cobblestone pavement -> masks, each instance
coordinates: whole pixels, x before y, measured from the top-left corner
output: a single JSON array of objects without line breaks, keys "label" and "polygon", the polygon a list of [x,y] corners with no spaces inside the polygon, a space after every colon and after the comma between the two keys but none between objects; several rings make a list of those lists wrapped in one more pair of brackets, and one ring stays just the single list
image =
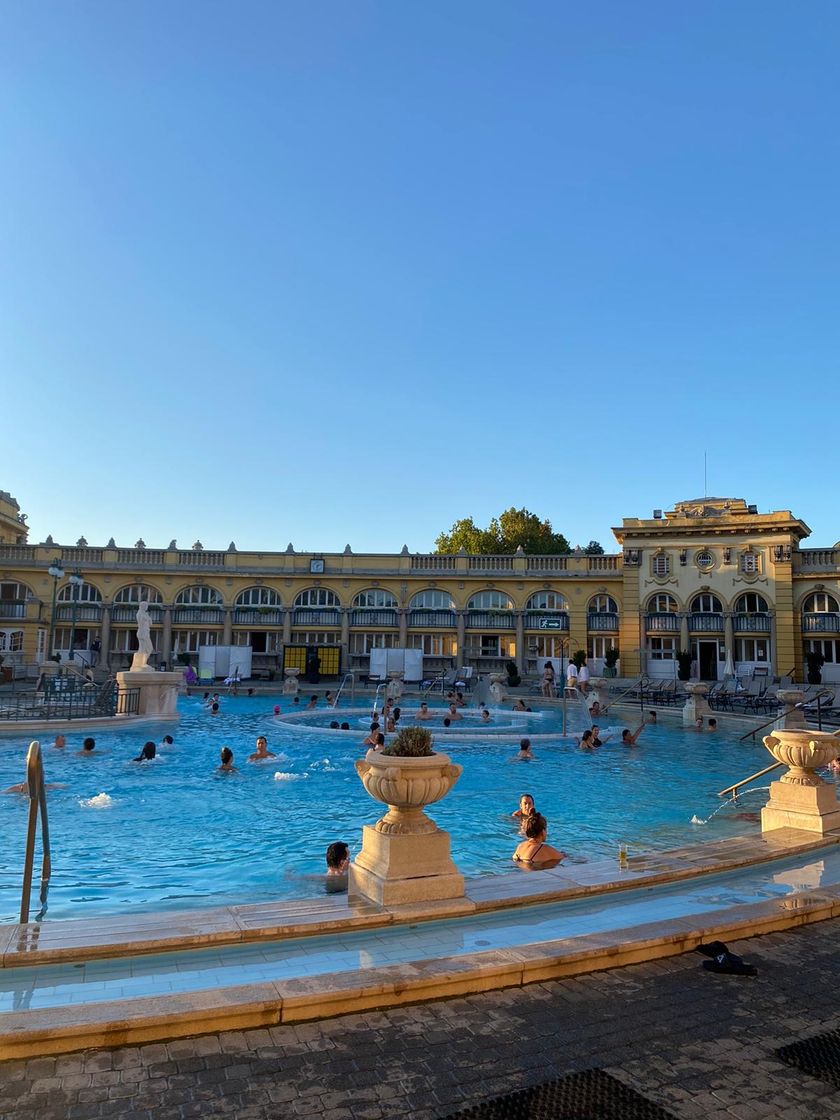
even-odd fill
[{"label": "cobblestone pavement", "polygon": [[840,1092],[779,1062],[772,1053],[778,1046],[840,1026],[837,971],[840,922],[832,921],[729,946],[759,968],[758,979],[706,974],[696,953],[576,979],[380,1012],[368,1012],[316,1023],[237,1032],[167,1043],[0,1064],[0,1115],[6,1120],[80,1120],[102,1117],[138,1120],[228,1117],[247,1120],[317,1117],[326,1120],[369,1120],[406,1116],[430,1120],[480,1100],[581,1069],[601,1067],[683,1120],[809,1120],[840,1117]]}]

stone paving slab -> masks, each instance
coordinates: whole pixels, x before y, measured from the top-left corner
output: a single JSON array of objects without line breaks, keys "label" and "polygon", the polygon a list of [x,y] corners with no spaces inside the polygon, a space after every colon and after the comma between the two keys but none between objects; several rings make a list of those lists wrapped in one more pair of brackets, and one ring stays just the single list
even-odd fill
[{"label": "stone paving slab", "polygon": [[434,1120],[479,1101],[584,1069],[600,1068],[683,1120],[833,1120],[840,1114],[840,1091],[779,1061],[774,1052],[781,1046],[840,1027],[840,1000],[835,983],[840,918],[729,945],[759,969],[756,979],[704,973],[701,956],[694,953],[591,975],[384,1011],[367,1011],[315,1023],[278,1025],[205,1037],[0,1064],[0,1115],[6,1120],[185,1120],[189,1117],[261,1120],[314,1117],[324,1120],[386,1120],[393,1117]]}]

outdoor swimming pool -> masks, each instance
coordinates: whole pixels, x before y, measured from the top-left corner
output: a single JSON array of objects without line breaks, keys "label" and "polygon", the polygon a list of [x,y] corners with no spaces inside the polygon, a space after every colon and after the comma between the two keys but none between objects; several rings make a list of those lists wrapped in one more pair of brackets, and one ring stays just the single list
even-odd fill
[{"label": "outdoor swimming pool", "polygon": [[[85,729],[70,733],[65,751],[50,749],[55,733],[41,733],[47,781],[67,784],[48,793],[53,860],[48,917],[90,917],[98,914],[221,905],[321,894],[322,880],[305,878],[323,871],[323,852],[330,841],[343,838],[357,852],[363,823],[373,823],[385,809],[367,796],[353,768],[367,724],[366,709],[320,709],[312,718],[326,725],[333,717],[351,722],[349,733],[276,722],[272,707],[279,702],[284,715],[294,710],[288,698],[224,696],[220,714],[213,718],[196,697],[179,700],[180,722],[94,732],[101,755],[77,757]],[[576,741],[538,737],[559,730],[557,711],[516,716],[508,710],[496,713],[489,730],[472,720],[447,738],[433,722],[438,745],[465,769],[452,793],[429,814],[452,834],[453,858],[466,875],[509,871],[518,834],[510,816],[522,792],[531,792],[549,821],[549,838],[578,862],[615,854],[621,840],[633,851],[670,848],[756,829],[755,814],[767,798],[765,792],[744,793],[737,807],[728,806],[702,825],[720,805],[717,790],[771,762],[761,743],[740,743],[723,733],[701,735],[659,725],[646,727],[635,750],[611,741],[592,753],[579,751]],[[27,809],[26,798],[11,794],[0,797],[0,919],[18,919]],[[30,735],[0,738],[0,782],[3,788],[22,780]],[[131,764],[146,739],[160,740],[170,732],[176,743],[152,763]],[[258,734],[265,734],[277,758],[257,765],[246,762]],[[535,762],[513,762],[521,735],[532,735]],[[221,746],[234,749],[237,773],[216,773]],[[409,721],[416,702],[403,703],[403,723]]]}]

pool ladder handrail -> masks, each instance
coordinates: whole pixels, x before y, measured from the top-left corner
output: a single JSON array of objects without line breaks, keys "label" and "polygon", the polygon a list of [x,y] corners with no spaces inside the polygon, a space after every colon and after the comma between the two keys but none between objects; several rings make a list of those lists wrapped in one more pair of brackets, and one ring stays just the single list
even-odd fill
[{"label": "pool ladder handrail", "polygon": [[782,762],[776,762],[738,782],[731,785],[722,790],[718,793],[718,797],[723,797],[729,793],[733,793],[733,799],[737,797],[738,790],[743,786],[786,764]]},{"label": "pool ladder handrail", "polygon": [[620,700],[629,693],[637,689],[639,690],[640,707],[644,708],[644,689],[645,685],[650,683],[650,678],[644,673],[639,679],[630,685],[614,698],[609,700],[607,704],[600,710],[602,714],[606,713],[612,705],[619,703]]},{"label": "pool ladder handrail", "polygon": [[41,748],[39,741],[32,741],[27,754],[27,782],[29,801],[29,808],[23,882],[20,913],[20,924],[26,923],[29,919],[31,889],[34,863],[36,834],[39,811],[41,819],[42,851],[42,859],[40,901],[42,905],[36,920],[43,914],[46,908],[48,890],[51,873],[51,859],[46,794]]},{"label": "pool ladder handrail", "polygon": [[[822,730],[822,715],[819,704],[819,701],[822,696],[830,694],[830,689],[822,689],[811,697],[807,697],[793,706],[793,710],[799,709],[804,711],[811,704],[816,700],[818,705],[817,710],[819,730]],[[779,705],[779,711],[768,720],[740,737],[739,743],[750,737],[755,738],[756,733],[775,723],[780,719],[781,703]]]},{"label": "pool ladder handrail", "polygon": [[389,682],[380,682],[377,686],[375,692],[374,698],[374,702],[372,710],[374,713],[378,712],[378,702],[380,691],[387,688]]},{"label": "pool ladder handrail", "polygon": [[333,708],[337,707],[339,699],[349,679],[351,686],[351,701],[354,700],[355,694],[355,674],[352,672],[346,672],[343,677],[342,681],[330,706]]}]

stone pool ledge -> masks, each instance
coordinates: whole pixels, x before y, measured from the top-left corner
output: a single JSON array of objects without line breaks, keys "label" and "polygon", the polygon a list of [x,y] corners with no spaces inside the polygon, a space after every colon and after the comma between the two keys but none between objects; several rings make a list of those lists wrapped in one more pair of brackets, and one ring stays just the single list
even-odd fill
[{"label": "stone pool ledge", "polygon": [[840,916],[840,884],[751,905],[740,905],[712,914],[689,915],[607,932],[473,953],[453,958],[431,959],[294,979],[127,1000],[108,1001],[0,1014],[0,1060],[66,1053],[93,1048],[122,1046],[234,1030],[294,1023],[565,978],[681,954],[710,939],[734,939],[770,933]]},{"label": "stone pool ledge", "polygon": [[349,899],[344,895],[205,909],[105,916],[93,919],[61,920],[0,927],[0,968],[78,961],[315,935],[467,915],[518,906],[574,899],[594,894],[679,882],[702,874],[722,872],[840,844],[840,831],[822,837],[801,830],[779,829],[771,833],[741,836],[665,851],[631,855],[625,868],[614,859],[561,865],[553,869],[529,872],[521,869],[467,879],[465,898],[429,903],[382,907],[363,899]]}]

